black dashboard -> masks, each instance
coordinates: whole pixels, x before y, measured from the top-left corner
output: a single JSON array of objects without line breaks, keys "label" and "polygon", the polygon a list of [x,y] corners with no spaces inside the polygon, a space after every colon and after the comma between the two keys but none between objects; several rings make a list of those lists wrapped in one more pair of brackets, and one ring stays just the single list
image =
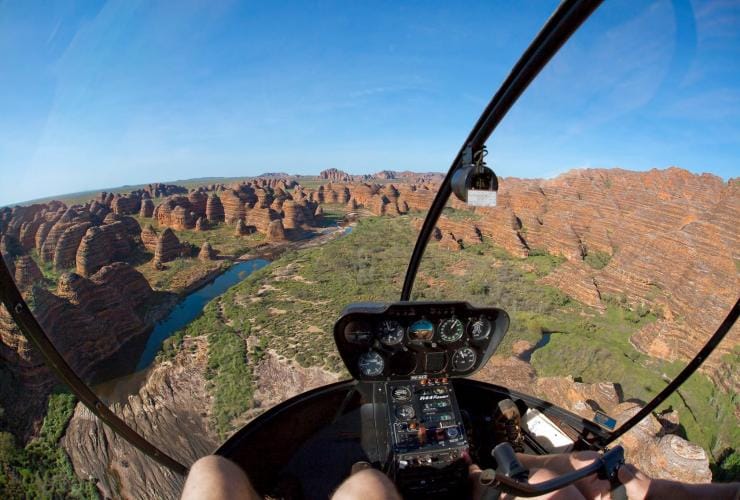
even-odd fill
[{"label": "black dashboard", "polygon": [[352,304],[345,309],[335,324],[334,333],[335,341],[343,361],[354,378],[361,381],[385,381],[433,377],[437,378],[469,375],[484,365],[499,345],[508,328],[509,318],[506,312],[496,308],[476,308],[465,302],[401,302],[392,304],[368,303]]}]

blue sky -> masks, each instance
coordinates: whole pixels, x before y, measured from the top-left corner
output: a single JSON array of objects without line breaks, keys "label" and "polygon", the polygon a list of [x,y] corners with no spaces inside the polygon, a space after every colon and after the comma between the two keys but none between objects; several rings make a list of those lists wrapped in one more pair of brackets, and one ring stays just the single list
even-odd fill
[{"label": "blue sky", "polygon": [[[357,174],[385,169],[444,170],[487,102],[558,2],[538,0],[526,3],[497,1],[469,2],[175,2],[0,2],[0,205],[62,193],[149,182],[208,176],[241,176],[273,171],[310,174],[332,166]],[[712,172],[726,178],[740,175],[740,2],[691,2],[607,2],[549,65],[506,118],[489,143],[491,165],[501,176],[548,177],[575,167],[619,166],[636,170],[677,165],[698,172]]]}]

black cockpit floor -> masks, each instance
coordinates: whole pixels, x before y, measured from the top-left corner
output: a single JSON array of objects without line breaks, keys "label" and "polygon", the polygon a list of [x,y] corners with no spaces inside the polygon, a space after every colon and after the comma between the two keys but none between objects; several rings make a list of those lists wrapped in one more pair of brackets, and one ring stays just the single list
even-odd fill
[{"label": "black cockpit floor", "polygon": [[300,485],[303,498],[310,499],[327,499],[350,473],[351,466],[356,462],[368,460],[361,446],[361,421],[360,410],[356,409],[346,414],[337,419],[333,424],[325,427],[303,445],[296,453],[281,473],[282,483],[288,483],[292,480]]}]

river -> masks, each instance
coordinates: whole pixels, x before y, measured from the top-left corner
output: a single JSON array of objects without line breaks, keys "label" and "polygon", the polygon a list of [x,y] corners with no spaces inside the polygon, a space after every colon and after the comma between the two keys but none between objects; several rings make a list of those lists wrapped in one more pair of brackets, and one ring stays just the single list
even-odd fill
[{"label": "river", "polygon": [[[254,272],[268,265],[271,261],[264,258],[256,258],[234,263],[230,268],[205,285],[189,294],[182,300],[176,304],[166,317],[158,322],[148,336],[144,347],[134,370],[124,375],[120,375],[95,385],[94,390],[97,396],[109,403],[115,401],[125,401],[128,395],[137,392],[146,379],[148,369],[154,361],[165,340],[197,318],[209,302],[245,279]],[[353,231],[353,225],[339,227],[325,233],[326,235],[337,234],[337,228],[340,237],[348,235]]]},{"label": "river", "polygon": [[149,336],[145,347],[136,367],[136,371],[145,369],[153,362],[164,341],[175,332],[183,328],[197,317],[203,310],[206,304],[246,278],[255,271],[264,267],[270,262],[265,259],[253,259],[233,264],[227,271],[218,276],[211,282],[190,294],[176,305],[166,318],[158,322]]},{"label": "river", "polygon": [[136,392],[141,385],[146,379],[147,370],[155,359],[164,341],[176,332],[184,327],[200,315],[207,303],[245,279],[254,272],[264,267],[270,263],[268,259],[257,258],[235,263],[227,270],[202,287],[191,293],[177,304],[166,317],[157,323],[149,335],[134,372],[97,384],[94,389],[99,398],[109,401],[122,401],[130,394]]}]

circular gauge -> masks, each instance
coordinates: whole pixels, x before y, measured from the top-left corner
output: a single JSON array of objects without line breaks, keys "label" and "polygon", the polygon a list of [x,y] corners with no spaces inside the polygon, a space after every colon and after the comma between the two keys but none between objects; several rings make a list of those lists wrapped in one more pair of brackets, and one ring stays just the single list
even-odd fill
[{"label": "circular gauge", "polygon": [[402,405],[396,409],[396,413],[397,417],[403,420],[408,420],[412,419],[415,415],[414,408],[410,405]]},{"label": "circular gauge", "polygon": [[409,340],[423,342],[432,342],[434,334],[434,326],[428,319],[422,319],[413,323],[409,328]]},{"label": "circular gauge", "polygon": [[370,344],[372,341],[372,330],[369,325],[369,324],[363,321],[351,321],[344,327],[344,335],[347,342],[358,344]]},{"label": "circular gauge", "polygon": [[381,375],[383,372],[385,365],[383,357],[378,353],[374,351],[367,351],[361,355],[358,361],[358,365],[361,375],[368,377],[375,377]]},{"label": "circular gauge", "polygon": [[469,333],[471,337],[474,341],[482,341],[487,339],[490,335],[492,329],[492,325],[490,321],[485,316],[481,315],[479,318],[471,320],[468,327]]},{"label": "circular gauge", "polygon": [[406,386],[399,386],[392,389],[392,396],[394,400],[399,401],[408,401],[411,399],[412,393],[410,388]]},{"label": "circular gauge", "polygon": [[469,371],[474,366],[477,359],[477,355],[473,349],[469,347],[463,347],[456,350],[452,357],[452,366],[454,371],[462,372]]},{"label": "circular gauge", "polygon": [[440,341],[447,343],[452,343],[458,341],[462,338],[464,331],[463,323],[458,318],[449,318],[440,323],[439,329]]},{"label": "circular gauge", "polygon": [[403,341],[404,333],[404,329],[397,321],[391,320],[385,320],[380,325],[380,331],[379,338],[382,343],[388,346],[391,346],[399,344]]},{"label": "circular gauge", "polygon": [[411,374],[416,369],[417,361],[416,355],[412,352],[402,350],[392,354],[389,360],[389,369],[392,375],[405,376]]}]

